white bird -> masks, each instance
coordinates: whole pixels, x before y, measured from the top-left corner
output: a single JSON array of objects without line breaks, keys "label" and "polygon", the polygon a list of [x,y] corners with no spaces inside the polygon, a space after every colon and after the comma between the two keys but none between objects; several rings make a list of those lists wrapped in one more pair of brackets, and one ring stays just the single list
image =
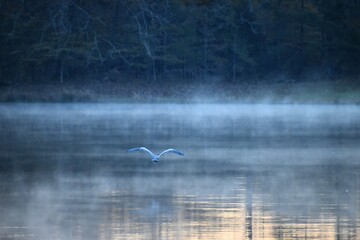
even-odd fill
[{"label": "white bird", "polygon": [[164,151],[159,154],[155,154],[151,151],[148,149],[144,147],[140,147],[136,148],[133,148],[128,150],[127,152],[144,151],[150,154],[152,162],[158,162],[160,157],[164,154],[167,153],[173,153],[184,156],[183,155],[185,154],[175,149],[168,149]]}]

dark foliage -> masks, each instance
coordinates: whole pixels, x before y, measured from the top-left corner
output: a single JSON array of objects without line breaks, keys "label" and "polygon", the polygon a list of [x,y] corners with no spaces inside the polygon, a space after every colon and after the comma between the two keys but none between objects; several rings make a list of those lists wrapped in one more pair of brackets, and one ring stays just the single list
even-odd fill
[{"label": "dark foliage", "polygon": [[71,81],[85,83],[91,79],[115,81],[134,81],[134,79],[162,82],[171,79],[178,81],[202,83],[216,79],[233,83],[252,81],[256,79],[269,80],[281,76],[293,79],[304,79],[309,75],[315,74],[327,79],[346,76],[357,77],[360,70],[360,1],[329,0],[158,0],[21,0],[0,0],[0,85],[19,83],[45,83]]}]

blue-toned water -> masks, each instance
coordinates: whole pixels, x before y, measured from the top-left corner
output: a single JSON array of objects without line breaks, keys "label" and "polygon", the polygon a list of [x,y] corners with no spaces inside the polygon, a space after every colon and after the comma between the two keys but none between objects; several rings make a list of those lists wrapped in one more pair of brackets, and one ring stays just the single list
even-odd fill
[{"label": "blue-toned water", "polygon": [[[360,239],[360,230],[360,110],[359,106],[265,105],[216,104],[1,104],[0,109],[0,239],[185,239]],[[164,155],[159,163],[152,163],[146,153],[126,153],[127,148],[145,146],[157,152],[173,147],[185,152],[185,156]]]}]

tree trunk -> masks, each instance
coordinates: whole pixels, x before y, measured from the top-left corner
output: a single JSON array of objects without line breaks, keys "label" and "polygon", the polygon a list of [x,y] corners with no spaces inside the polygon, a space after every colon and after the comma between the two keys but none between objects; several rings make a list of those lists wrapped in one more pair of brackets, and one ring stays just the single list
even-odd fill
[{"label": "tree trunk", "polygon": [[300,32],[300,43],[301,53],[304,54],[304,0],[300,0],[301,2],[301,15]]},{"label": "tree trunk", "polygon": [[254,9],[253,1],[252,0],[248,0],[248,7],[249,13],[253,13]]},{"label": "tree trunk", "polygon": [[64,66],[63,61],[61,61],[60,72],[60,79],[61,85],[63,83],[64,75]]},{"label": "tree trunk", "polygon": [[233,44],[233,83],[237,82],[236,81],[236,37],[234,33]]},{"label": "tree trunk", "polygon": [[208,45],[208,14],[206,10],[205,16],[204,33],[204,50],[203,48],[204,54],[204,77],[205,81],[207,79],[208,69],[207,59]]},{"label": "tree trunk", "polygon": [[153,77],[153,81],[156,82],[157,81],[156,68],[155,64],[155,60],[156,59],[152,58],[152,71],[153,75],[152,73]]}]

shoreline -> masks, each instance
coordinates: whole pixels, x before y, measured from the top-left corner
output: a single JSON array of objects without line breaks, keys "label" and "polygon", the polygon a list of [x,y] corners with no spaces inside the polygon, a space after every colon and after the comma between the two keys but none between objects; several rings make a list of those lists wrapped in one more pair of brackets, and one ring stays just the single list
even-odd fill
[{"label": "shoreline", "polygon": [[360,105],[360,86],[355,83],[350,84],[346,82],[325,82],[274,83],[260,84],[234,84],[226,83],[192,84],[170,83],[159,85],[137,83],[133,84],[119,83],[100,83],[94,82],[84,86],[75,83],[53,84],[39,84],[35,85],[25,84],[4,87],[0,88],[0,103],[179,103],[183,104],[208,103],[228,103],[251,104],[321,104],[350,105]]}]

